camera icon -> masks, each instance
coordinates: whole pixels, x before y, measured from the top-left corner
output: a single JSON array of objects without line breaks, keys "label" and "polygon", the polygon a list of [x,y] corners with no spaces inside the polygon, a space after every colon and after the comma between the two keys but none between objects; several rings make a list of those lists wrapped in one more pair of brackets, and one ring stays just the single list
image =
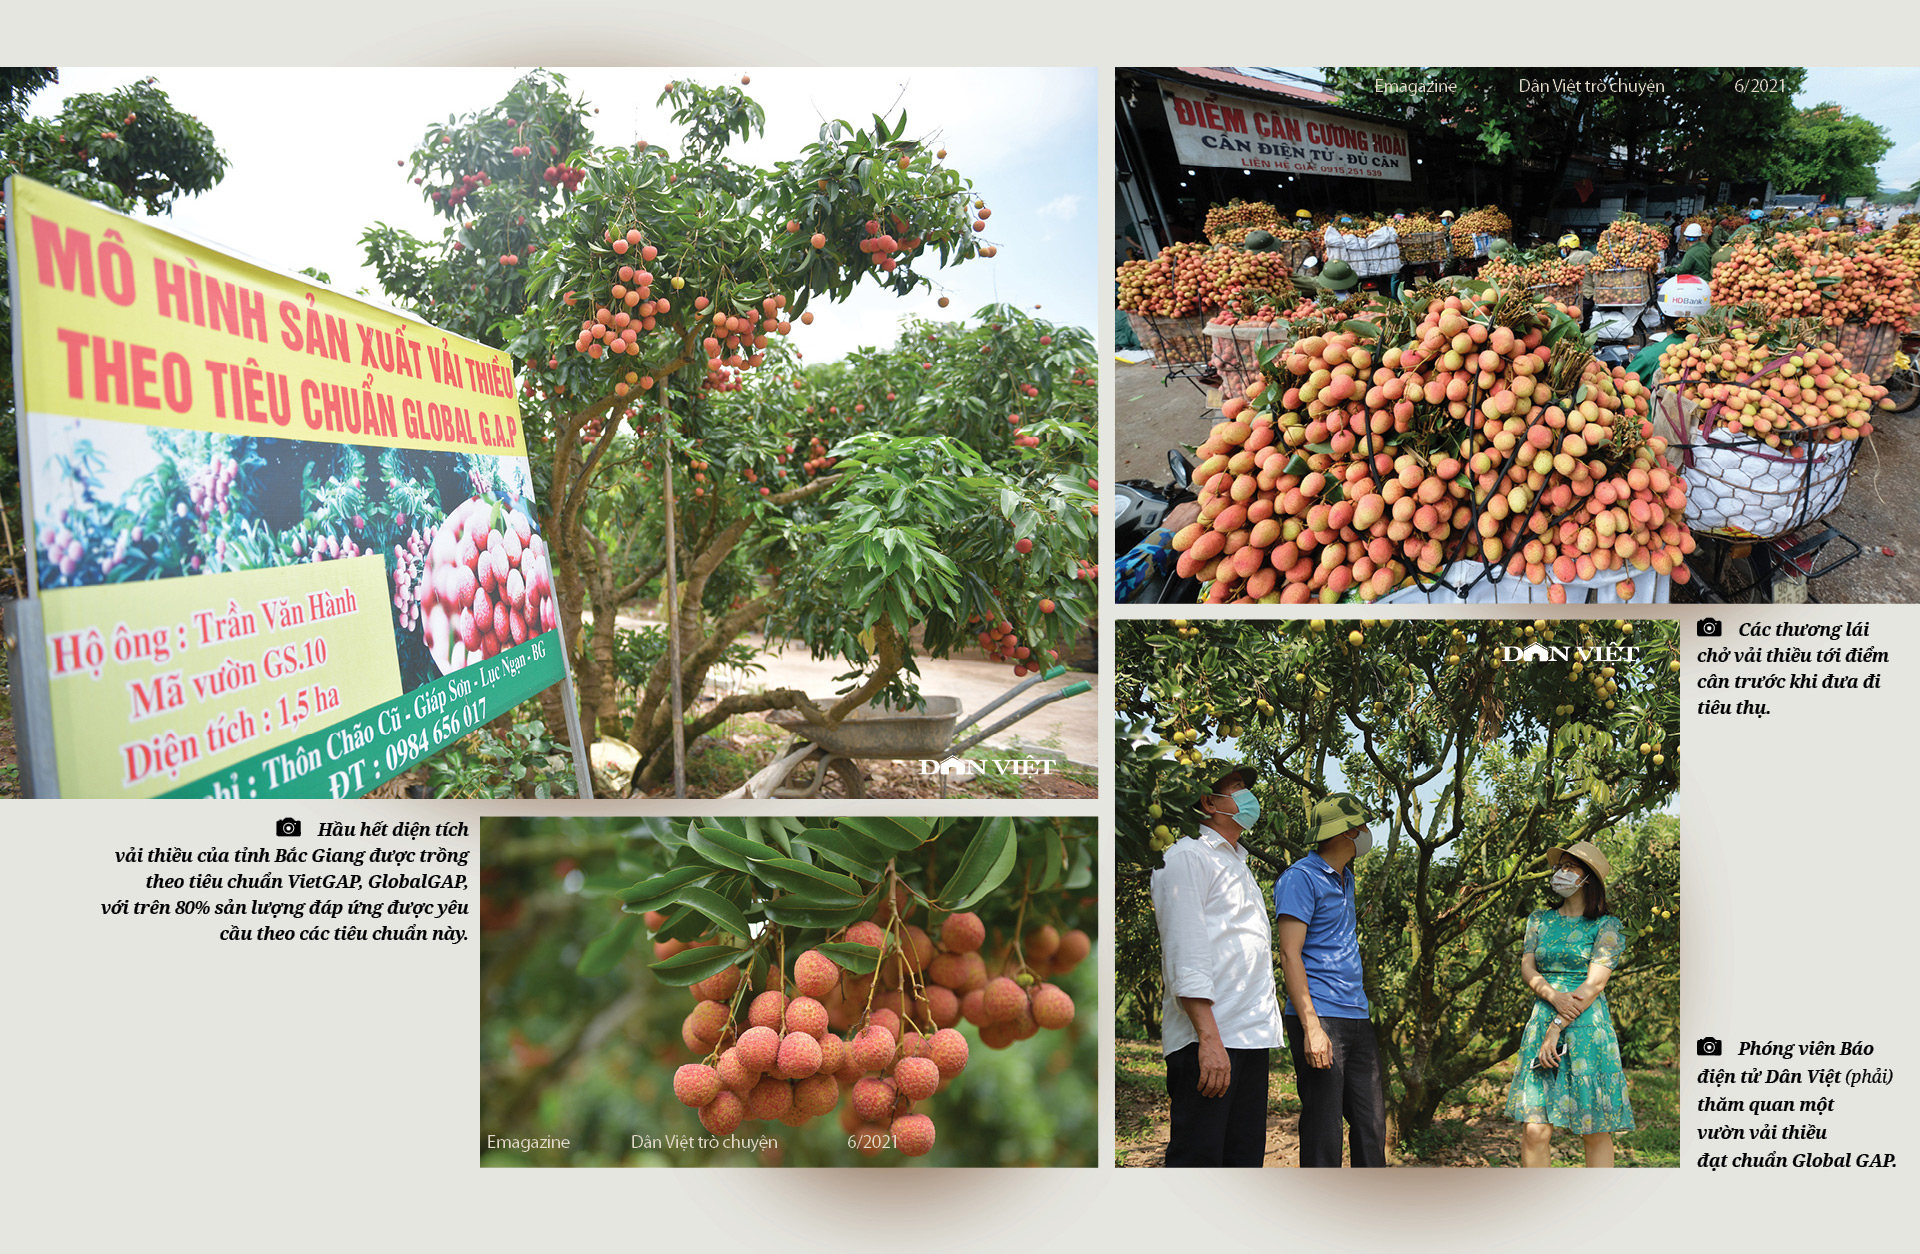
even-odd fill
[{"label": "camera icon", "polygon": [[1708,617],[1696,621],[1696,635],[1702,637],[1718,637],[1722,635],[1722,622],[1716,618]]},{"label": "camera icon", "polygon": [[1721,1056],[1723,1052],[1723,1043],[1720,1038],[1709,1036],[1698,1038],[1696,1045],[1696,1054],[1703,1056]]},{"label": "camera icon", "polygon": [[277,837],[296,838],[302,836],[302,825],[300,821],[294,818],[289,817],[276,820],[275,831]]}]

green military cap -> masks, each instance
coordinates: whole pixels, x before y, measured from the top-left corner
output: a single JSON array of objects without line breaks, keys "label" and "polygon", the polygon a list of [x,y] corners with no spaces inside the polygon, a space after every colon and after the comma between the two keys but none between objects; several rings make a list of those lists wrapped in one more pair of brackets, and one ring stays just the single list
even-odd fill
[{"label": "green military cap", "polygon": [[1315,805],[1311,810],[1308,820],[1310,830],[1309,843],[1317,845],[1321,842],[1367,824],[1368,817],[1360,801],[1350,793],[1342,792],[1332,794]]}]

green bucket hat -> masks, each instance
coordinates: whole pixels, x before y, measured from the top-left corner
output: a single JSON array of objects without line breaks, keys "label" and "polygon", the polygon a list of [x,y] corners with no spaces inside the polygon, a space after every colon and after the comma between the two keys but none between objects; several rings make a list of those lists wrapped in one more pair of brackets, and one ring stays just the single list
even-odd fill
[{"label": "green bucket hat", "polygon": [[1309,832],[1308,843],[1314,845],[1367,823],[1367,815],[1360,801],[1350,793],[1343,792],[1332,794],[1314,806],[1308,816]]},{"label": "green bucket hat", "polygon": [[1320,291],[1349,291],[1358,286],[1360,279],[1348,263],[1341,261],[1332,261],[1325,266],[1322,273],[1314,282]]},{"label": "green bucket hat", "polygon": [[1258,775],[1257,769],[1252,763],[1216,758],[1208,758],[1202,762],[1199,772],[1209,785],[1217,784],[1219,780],[1231,774],[1237,773],[1241,775],[1245,787],[1251,789],[1255,785]]}]

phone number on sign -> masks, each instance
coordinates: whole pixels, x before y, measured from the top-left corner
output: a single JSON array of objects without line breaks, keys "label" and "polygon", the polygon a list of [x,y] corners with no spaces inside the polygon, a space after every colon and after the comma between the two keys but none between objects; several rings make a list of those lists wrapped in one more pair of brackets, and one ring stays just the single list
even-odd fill
[{"label": "phone number on sign", "polygon": [[385,751],[386,767],[390,772],[397,772],[438,750],[442,746],[465,735],[486,721],[487,698],[480,697],[467,704],[448,711],[418,731],[400,737],[388,745]]}]

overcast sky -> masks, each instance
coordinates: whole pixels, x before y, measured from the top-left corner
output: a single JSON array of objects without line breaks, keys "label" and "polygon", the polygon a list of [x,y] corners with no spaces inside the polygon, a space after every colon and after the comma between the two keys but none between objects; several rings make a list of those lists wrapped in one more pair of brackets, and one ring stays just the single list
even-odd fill
[{"label": "overcast sky", "polygon": [[[1013,303],[1052,321],[1092,327],[1102,289],[1096,194],[1098,76],[1089,69],[558,69],[599,113],[590,119],[597,142],[622,145],[640,138],[677,147],[677,130],[654,102],[667,81],[689,76],[712,85],[750,75],[749,93],[767,110],[767,136],[735,146],[736,158],[763,165],[793,157],[832,118],[870,126],[872,114],[907,110],[910,136],[934,141],[994,211],[987,236],[999,255],[931,275],[942,289],[901,299],[863,286],[845,306],[818,307],[815,325],[794,328],[790,341],[812,361],[832,360],[858,346],[891,344],[906,314],[953,317],[994,301]],[[442,226],[400,166],[430,122],[493,105],[527,67],[516,69],[62,69],[59,82],[34,97],[32,113],[54,115],[68,94],[114,89],[152,72],[177,108],[205,121],[231,166],[215,190],[176,202],[170,225],[280,270],[317,267],[346,293],[378,287],[357,240],[377,220],[437,239]],[[934,303],[943,292],[953,300],[944,314]]]}]

